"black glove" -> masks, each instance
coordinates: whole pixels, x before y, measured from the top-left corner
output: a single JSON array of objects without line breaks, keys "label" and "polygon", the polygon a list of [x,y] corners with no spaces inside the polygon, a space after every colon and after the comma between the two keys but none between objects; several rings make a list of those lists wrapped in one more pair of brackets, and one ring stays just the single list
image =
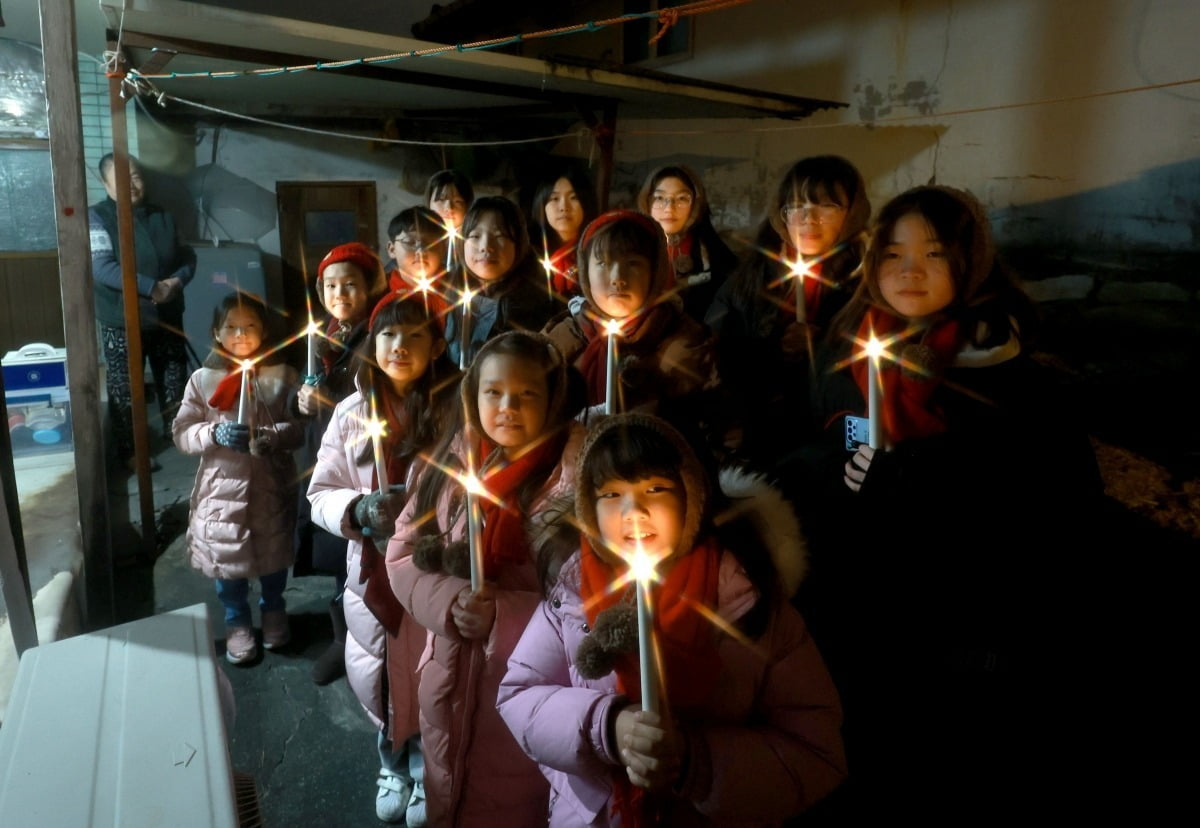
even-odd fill
[{"label": "black glove", "polygon": [[352,517],[354,523],[358,525],[366,536],[380,538],[389,538],[394,534],[396,521],[404,507],[404,493],[405,489],[403,485],[392,485],[387,493],[376,491],[362,497],[354,504]]},{"label": "black glove", "polygon": [[245,453],[249,451],[250,433],[249,426],[231,421],[226,421],[218,424],[214,432],[214,439],[218,444],[234,450]]}]

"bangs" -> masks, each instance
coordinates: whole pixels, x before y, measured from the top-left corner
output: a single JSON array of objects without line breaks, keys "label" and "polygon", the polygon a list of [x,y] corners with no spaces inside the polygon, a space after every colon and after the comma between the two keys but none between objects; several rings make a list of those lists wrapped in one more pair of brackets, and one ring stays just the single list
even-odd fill
[{"label": "bangs", "polygon": [[588,481],[593,490],[592,494],[609,481],[616,480],[635,482],[651,477],[662,477],[672,480],[682,488],[681,468],[683,460],[678,451],[667,438],[650,429],[636,426],[611,429],[599,437],[590,450],[588,460]]},{"label": "bangs", "polygon": [[434,323],[435,318],[426,308],[423,299],[419,296],[414,296],[393,302],[380,309],[371,327],[370,335],[374,336],[387,327],[392,326],[410,327],[424,325],[428,327],[435,340],[443,338],[442,328]]},{"label": "bangs", "polygon": [[597,258],[601,261],[606,261],[626,255],[633,254],[645,256],[654,268],[658,260],[660,243],[663,237],[661,232],[652,233],[639,222],[627,220],[618,220],[598,232],[588,243],[587,249],[580,252],[588,259]]},{"label": "bangs", "polygon": [[781,201],[781,205],[785,206],[790,203],[809,203],[813,204],[834,203],[844,207],[849,206],[849,199],[845,189],[840,182],[832,178],[827,179],[810,176],[793,182],[791,186],[784,191],[785,198]]}]

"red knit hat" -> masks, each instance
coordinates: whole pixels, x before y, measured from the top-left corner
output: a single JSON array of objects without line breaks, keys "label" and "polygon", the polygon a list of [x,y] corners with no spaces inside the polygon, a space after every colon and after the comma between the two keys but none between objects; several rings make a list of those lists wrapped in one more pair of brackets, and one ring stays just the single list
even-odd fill
[{"label": "red knit hat", "polygon": [[359,242],[350,242],[336,247],[329,251],[319,264],[317,270],[317,291],[321,289],[320,281],[326,268],[334,263],[349,262],[357,266],[362,272],[367,284],[368,290],[372,292],[383,279],[381,262],[375,253],[365,245]]}]

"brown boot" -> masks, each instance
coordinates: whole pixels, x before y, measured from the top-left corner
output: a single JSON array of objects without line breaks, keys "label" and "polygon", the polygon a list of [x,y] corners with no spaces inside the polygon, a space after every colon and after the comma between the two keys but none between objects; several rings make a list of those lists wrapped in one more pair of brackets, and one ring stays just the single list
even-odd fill
[{"label": "brown boot", "polygon": [[345,674],[345,643],[347,630],[342,601],[336,599],[330,603],[330,614],[333,630],[333,641],[314,663],[311,671],[312,680],[318,685],[328,685]]}]

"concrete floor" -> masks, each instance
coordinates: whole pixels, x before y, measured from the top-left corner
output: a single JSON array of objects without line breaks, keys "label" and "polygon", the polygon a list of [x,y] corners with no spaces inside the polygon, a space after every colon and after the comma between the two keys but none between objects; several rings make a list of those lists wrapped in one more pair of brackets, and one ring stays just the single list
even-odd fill
[{"label": "concrete floor", "polygon": [[218,666],[229,678],[235,695],[236,719],[230,737],[230,754],[235,772],[254,776],[264,823],[269,826],[332,826],[374,824],[375,781],[379,768],[374,729],[343,678],[323,688],[312,683],[310,667],[333,638],[327,606],[334,589],[333,577],[292,578],[285,592],[294,640],[280,651],[261,651],[257,660],[238,667],[225,661],[222,607],[216,597],[213,582],[190,568],[185,545],[187,505],[198,460],[169,449],[157,456],[163,470],[154,473],[156,508],[162,530],[179,532],[153,565],[137,564],[116,569],[114,585],[120,622],[200,603],[208,605]]},{"label": "concrete floor", "polygon": [[[1134,754],[1166,759],[1141,732],[1174,732],[1178,726],[1174,712],[1186,686],[1184,653],[1193,648],[1183,631],[1195,627],[1188,578],[1182,577],[1200,545],[1200,422],[1178,414],[1190,410],[1190,380],[1200,366],[1200,308],[1105,308],[1082,312],[1066,306],[1049,317],[1043,347],[1060,368],[1083,413],[1079,426],[1094,437],[1112,502],[1111,531],[1104,548],[1095,550],[1093,567],[1107,570],[1102,593],[1087,604],[1103,605],[1094,641],[1080,642],[1081,653],[1095,654],[1107,695],[1120,700],[1106,716],[1113,731],[1125,734],[1113,748],[1115,767],[1132,776],[1111,783],[1124,789],[1144,791],[1158,803],[1175,776],[1162,760],[1131,767]],[[235,770],[255,777],[266,826],[376,825],[373,806],[377,768],[373,729],[343,680],[323,688],[313,685],[308,670],[332,637],[327,611],[332,578],[293,579],[287,593],[295,640],[285,651],[266,653],[250,666],[236,667],[225,662],[221,610],[211,582],[188,567],[182,537],[196,461],[158,442],[162,469],[154,475],[156,511],[165,549],[155,563],[118,567],[114,573],[119,623],[201,602],[209,605],[218,666],[231,680],[238,710],[229,748]],[[43,589],[70,560],[74,516],[64,513],[26,522],[26,535],[45,538],[34,546],[60,556],[35,554],[30,569]],[[57,463],[45,459],[19,464],[23,516],[28,502],[41,502],[46,489],[61,487],[67,454]],[[114,517],[137,510],[131,482],[123,477],[110,488]],[[830,807],[804,821],[808,825],[838,824],[835,798]],[[0,653],[0,692],[5,685]]]}]

